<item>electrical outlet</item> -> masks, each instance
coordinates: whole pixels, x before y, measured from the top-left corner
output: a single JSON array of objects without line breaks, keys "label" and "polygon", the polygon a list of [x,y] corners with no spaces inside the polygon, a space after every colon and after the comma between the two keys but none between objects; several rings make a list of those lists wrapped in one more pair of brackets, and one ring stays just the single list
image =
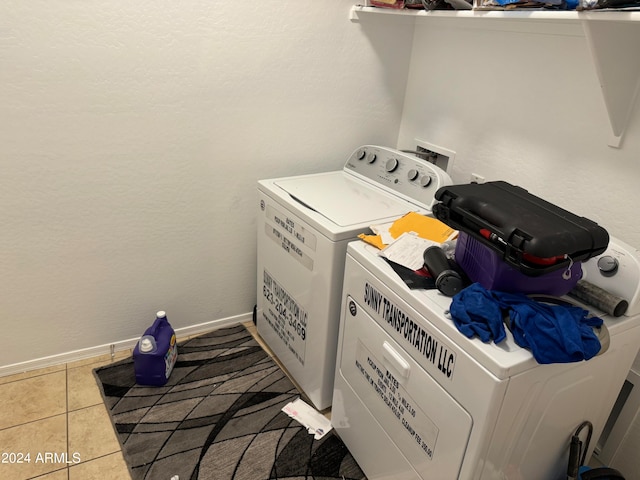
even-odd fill
[{"label": "electrical outlet", "polygon": [[470,182],[473,183],[481,184],[485,182],[485,178],[482,176],[478,174],[474,173],[472,173],[470,177]]},{"label": "electrical outlet", "polygon": [[451,150],[432,144],[416,138],[415,140],[416,144],[416,156],[434,164],[451,175],[453,164],[455,157],[455,152]]}]

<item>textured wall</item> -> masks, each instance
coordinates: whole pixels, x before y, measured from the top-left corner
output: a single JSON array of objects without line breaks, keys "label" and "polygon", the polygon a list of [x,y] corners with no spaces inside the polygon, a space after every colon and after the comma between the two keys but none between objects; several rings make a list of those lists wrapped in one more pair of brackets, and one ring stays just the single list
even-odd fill
[{"label": "textured wall", "polygon": [[5,341],[0,353],[0,367],[135,337],[152,321],[156,310],[165,309],[175,329],[248,313],[255,303],[255,241],[256,181],[260,178],[338,169],[354,147],[365,143],[396,144],[406,79],[408,52],[396,51],[396,46],[410,44],[411,29],[389,31],[384,23],[374,20],[363,26],[348,21],[349,1],[282,0],[266,4],[204,1],[38,1],[0,4],[0,168],[1,174],[0,207],[0,313]]},{"label": "textured wall", "polygon": [[[328,2],[283,0],[265,5],[201,1],[37,1],[0,4],[0,226],[0,316],[7,341],[0,351],[0,366],[133,338],[152,320],[154,311],[165,308],[176,329],[250,312],[255,300],[255,181],[260,178],[337,169],[354,146],[368,142],[411,147],[415,136],[457,151],[454,179],[463,183],[471,172],[516,183],[579,214],[589,216],[632,245],[640,246],[640,226],[635,220],[640,197],[640,110],[636,105],[621,150],[608,148],[609,126],[597,80],[583,37],[573,29],[547,36],[508,22],[492,28],[457,21],[433,20],[418,27],[408,83],[406,72],[412,41],[411,24],[402,19],[368,15],[358,24],[347,20],[352,0]],[[407,95],[400,128],[405,86]]]},{"label": "textured wall", "polygon": [[471,172],[482,175],[488,180],[502,179],[526,188],[532,192],[577,214],[588,217],[604,226],[609,232],[640,249],[640,227],[637,210],[640,203],[640,101],[636,101],[621,149],[607,146],[611,132],[597,77],[580,24],[536,24],[517,22],[442,19],[422,23],[417,28],[399,144],[404,147],[417,137],[454,150],[456,155],[453,177],[456,182],[469,182]]}]

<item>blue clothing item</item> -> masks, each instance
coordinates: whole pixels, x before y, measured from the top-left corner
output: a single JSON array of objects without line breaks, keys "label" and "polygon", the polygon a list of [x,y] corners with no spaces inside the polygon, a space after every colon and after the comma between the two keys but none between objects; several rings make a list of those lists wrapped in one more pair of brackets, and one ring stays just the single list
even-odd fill
[{"label": "blue clothing item", "polygon": [[474,283],[453,297],[450,312],[454,322],[459,331],[470,338],[477,334],[483,342],[493,341],[499,344],[506,336],[503,324],[503,317],[508,315],[510,322],[510,329],[517,344],[524,348],[530,349],[538,363],[565,363],[591,359],[601,350],[600,342],[592,327],[600,327],[603,322],[599,317],[588,317],[589,311],[576,306],[550,305],[533,300],[523,294],[499,292],[487,290],[478,283]]},{"label": "blue clothing item", "polygon": [[453,297],[450,307],[450,313],[455,324],[459,331],[469,338],[477,335],[485,344],[491,340],[498,344],[507,337],[503,322],[503,315],[499,303],[495,301],[491,291],[485,289],[479,283],[475,283],[461,291]]}]

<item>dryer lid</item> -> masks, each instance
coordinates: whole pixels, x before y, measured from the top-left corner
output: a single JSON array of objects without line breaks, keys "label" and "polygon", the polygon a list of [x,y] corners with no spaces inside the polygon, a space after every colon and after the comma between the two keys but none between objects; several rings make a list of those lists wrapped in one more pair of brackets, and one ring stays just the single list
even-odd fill
[{"label": "dryer lid", "polygon": [[293,177],[276,181],[275,185],[287,192],[297,202],[313,210],[339,226],[346,227],[360,223],[404,215],[410,211],[421,208],[387,192],[381,188],[374,186],[341,171],[337,171],[324,175],[317,175],[301,177]]}]

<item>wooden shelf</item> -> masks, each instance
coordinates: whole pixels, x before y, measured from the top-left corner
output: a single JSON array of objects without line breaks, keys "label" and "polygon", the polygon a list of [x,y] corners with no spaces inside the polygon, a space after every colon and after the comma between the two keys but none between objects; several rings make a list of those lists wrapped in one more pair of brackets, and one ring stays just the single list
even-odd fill
[{"label": "wooden shelf", "polygon": [[416,22],[426,22],[440,18],[477,20],[473,26],[482,26],[482,20],[488,20],[510,22],[526,22],[529,28],[546,33],[549,25],[557,23],[556,29],[568,24],[580,25],[588,46],[599,81],[611,128],[610,147],[620,147],[627,124],[635,103],[640,84],[640,56],[636,49],[640,42],[640,11],[546,11],[537,10],[515,11],[479,10],[452,11],[401,10],[371,7],[366,4],[353,6],[350,13],[351,20],[355,22],[363,20],[369,15],[384,15],[409,18]]}]

